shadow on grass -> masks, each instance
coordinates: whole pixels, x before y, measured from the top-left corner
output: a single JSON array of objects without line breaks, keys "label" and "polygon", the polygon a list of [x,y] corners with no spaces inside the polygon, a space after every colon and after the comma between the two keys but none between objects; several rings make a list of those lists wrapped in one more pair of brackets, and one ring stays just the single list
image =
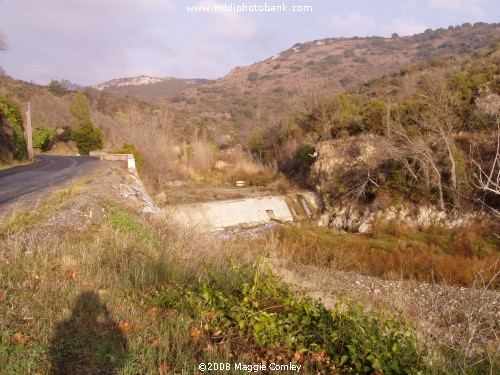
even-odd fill
[{"label": "shadow on grass", "polygon": [[116,374],[120,368],[124,366],[127,356],[127,342],[117,323],[112,319],[105,304],[101,302],[99,295],[90,291],[84,291],[77,297],[71,317],[57,324],[50,346],[51,370],[50,374]]}]

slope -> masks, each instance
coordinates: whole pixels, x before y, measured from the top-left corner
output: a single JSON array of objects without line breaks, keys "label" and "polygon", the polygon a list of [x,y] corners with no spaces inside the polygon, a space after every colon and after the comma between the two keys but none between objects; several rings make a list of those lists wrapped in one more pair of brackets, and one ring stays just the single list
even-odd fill
[{"label": "slope", "polygon": [[446,29],[427,30],[423,33],[406,37],[400,37],[395,34],[390,38],[375,37],[359,38],[332,38],[296,44],[291,48],[265,60],[246,67],[236,67],[228,75],[217,80],[166,98],[162,101],[198,115],[211,118],[219,125],[224,124],[231,125],[238,133],[246,135],[279,119],[292,109],[302,110],[328,93],[347,89],[374,77],[401,70],[413,63],[446,54],[460,54],[469,53],[487,47],[498,33],[500,28],[498,24],[477,23],[473,25],[467,24]]}]

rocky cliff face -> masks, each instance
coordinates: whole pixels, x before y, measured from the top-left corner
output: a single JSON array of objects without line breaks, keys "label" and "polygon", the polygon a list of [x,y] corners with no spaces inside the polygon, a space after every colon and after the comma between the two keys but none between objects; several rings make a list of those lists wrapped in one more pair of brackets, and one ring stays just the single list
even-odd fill
[{"label": "rocky cliff face", "polygon": [[347,140],[341,139],[326,141],[317,145],[314,164],[312,165],[310,177],[325,204],[325,209],[319,224],[351,232],[368,233],[372,231],[374,222],[396,222],[414,227],[425,227],[436,224],[452,227],[462,226],[477,216],[473,214],[468,215],[445,212],[430,204],[420,204],[408,201],[394,193],[391,189],[395,163],[399,156],[399,150],[385,138],[371,135],[351,138]]}]

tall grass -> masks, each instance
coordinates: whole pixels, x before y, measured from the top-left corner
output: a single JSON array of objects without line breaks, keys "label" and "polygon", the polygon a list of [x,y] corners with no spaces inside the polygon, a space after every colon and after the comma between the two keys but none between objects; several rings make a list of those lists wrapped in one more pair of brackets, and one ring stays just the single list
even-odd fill
[{"label": "tall grass", "polygon": [[[296,262],[337,268],[390,279],[397,279],[431,282],[435,281],[451,283],[455,285],[470,286],[474,283],[477,272],[486,268],[484,278],[491,278],[494,274],[493,265],[499,261],[499,255],[500,241],[493,235],[494,231],[485,224],[454,230],[437,227],[424,231],[409,229],[391,222],[387,225],[377,224],[374,235],[344,234],[327,228],[313,227],[296,227],[290,226],[277,229],[274,233],[278,256]],[[499,280],[489,287],[498,288]]]}]

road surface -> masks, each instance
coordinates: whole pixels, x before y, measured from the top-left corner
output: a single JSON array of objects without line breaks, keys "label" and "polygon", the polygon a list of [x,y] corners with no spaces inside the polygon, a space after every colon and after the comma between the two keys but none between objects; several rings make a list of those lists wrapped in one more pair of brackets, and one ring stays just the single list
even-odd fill
[{"label": "road surface", "polygon": [[49,189],[61,186],[73,179],[83,177],[92,173],[103,167],[107,162],[101,162],[98,158],[86,156],[66,156],[44,155],[35,155],[41,161],[31,164],[7,169],[0,171],[0,212],[2,206],[12,203],[22,197],[26,200],[36,196],[35,200],[39,200],[41,195],[48,194]]}]

